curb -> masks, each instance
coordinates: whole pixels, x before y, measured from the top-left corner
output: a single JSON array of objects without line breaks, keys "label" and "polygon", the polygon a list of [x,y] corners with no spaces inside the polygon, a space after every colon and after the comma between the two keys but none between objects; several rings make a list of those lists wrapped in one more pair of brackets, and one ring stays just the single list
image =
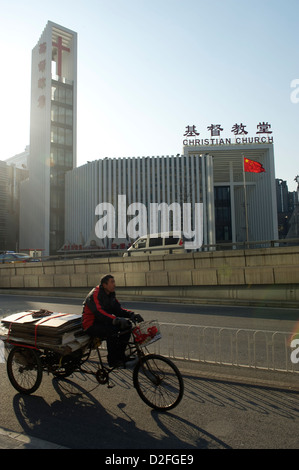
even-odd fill
[{"label": "curb", "polygon": [[208,363],[175,358],[169,357],[178,367],[183,375],[187,377],[189,375],[197,377],[204,380],[224,381],[241,385],[274,389],[286,390],[294,392],[299,392],[298,373],[280,371],[276,371],[264,369],[250,368],[239,366],[226,365],[214,363]]},{"label": "curb", "polygon": [[0,449],[67,449],[60,445],[49,442],[48,441],[33,437],[23,433],[17,433],[0,427]]}]

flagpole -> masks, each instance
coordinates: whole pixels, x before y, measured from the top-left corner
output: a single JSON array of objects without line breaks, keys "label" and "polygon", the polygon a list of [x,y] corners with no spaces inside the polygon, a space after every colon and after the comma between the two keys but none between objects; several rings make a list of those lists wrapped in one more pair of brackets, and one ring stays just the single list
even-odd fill
[{"label": "flagpole", "polygon": [[[242,153],[243,176],[244,192],[244,198],[245,214],[246,232],[246,246],[248,242],[248,221],[247,200],[247,196],[246,185],[245,175],[244,158],[244,154]],[[247,247],[248,249],[248,246]]]}]

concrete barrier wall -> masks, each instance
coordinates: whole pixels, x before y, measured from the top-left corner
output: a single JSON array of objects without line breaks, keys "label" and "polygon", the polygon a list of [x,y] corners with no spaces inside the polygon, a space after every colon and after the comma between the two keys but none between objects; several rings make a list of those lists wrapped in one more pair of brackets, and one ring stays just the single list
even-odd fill
[{"label": "concrete barrier wall", "polygon": [[[158,290],[163,295],[172,296],[176,294],[195,298],[209,295],[225,297],[227,292],[247,290],[247,296],[253,294],[254,288],[258,297],[258,291],[263,285],[274,297],[281,288],[284,293],[283,297],[291,295],[293,301],[299,300],[298,294],[299,284],[299,247],[287,247],[283,248],[272,248],[215,252],[202,252],[174,255],[156,255],[120,258],[116,257],[109,258],[83,259],[20,264],[0,265],[0,289],[16,289],[91,288],[98,284],[101,277],[108,273],[112,273],[115,277],[118,288],[129,288],[134,293],[146,292],[150,295],[157,295]],[[286,294],[286,289],[292,290],[292,294]],[[251,294],[248,293],[250,287]]]}]

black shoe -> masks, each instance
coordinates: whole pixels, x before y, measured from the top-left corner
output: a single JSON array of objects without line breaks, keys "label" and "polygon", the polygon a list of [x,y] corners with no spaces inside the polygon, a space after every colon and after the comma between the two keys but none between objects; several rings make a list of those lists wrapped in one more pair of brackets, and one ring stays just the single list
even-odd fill
[{"label": "black shoe", "polygon": [[110,368],[123,368],[124,370],[125,366],[124,361],[118,360],[114,361],[108,363]]},{"label": "black shoe", "polygon": [[126,361],[124,362],[130,361],[137,358],[138,356],[135,354],[131,355],[126,355],[124,360]]}]

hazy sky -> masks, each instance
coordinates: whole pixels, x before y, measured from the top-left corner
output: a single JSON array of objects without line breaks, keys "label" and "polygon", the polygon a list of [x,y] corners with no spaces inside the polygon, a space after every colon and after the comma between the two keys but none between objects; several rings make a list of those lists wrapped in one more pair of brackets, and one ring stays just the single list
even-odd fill
[{"label": "hazy sky", "polygon": [[[268,122],[272,127],[274,142],[276,177],[288,180],[289,190],[297,189],[293,179],[299,172],[299,92],[299,0],[135,0],[53,0],[49,2],[12,0],[8,2],[0,1],[0,37],[2,65],[0,79],[2,93],[1,102],[1,161],[21,152],[29,142],[31,53],[49,19],[78,33],[78,144],[77,155],[78,167],[88,161],[106,157],[173,155],[182,152],[183,135],[187,125],[195,125],[202,139],[211,137],[207,126],[221,123],[223,137],[234,138],[230,128],[239,122],[247,126],[248,136],[255,136],[259,122]],[[295,88],[291,88],[291,82],[298,80]]]}]

